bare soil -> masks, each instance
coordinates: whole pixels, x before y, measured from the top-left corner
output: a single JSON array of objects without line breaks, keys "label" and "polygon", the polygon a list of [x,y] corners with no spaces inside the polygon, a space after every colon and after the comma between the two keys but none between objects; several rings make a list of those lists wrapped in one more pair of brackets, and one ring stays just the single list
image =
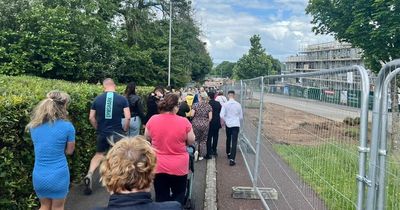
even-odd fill
[{"label": "bare soil", "polygon": [[[277,143],[301,145],[310,145],[308,146],[318,145],[327,141],[345,141],[348,143],[357,143],[358,135],[358,126],[351,126],[341,122],[337,122],[315,115],[294,109],[270,103],[266,103],[264,108],[263,119],[264,126],[263,133],[267,138]],[[250,117],[250,121],[256,126],[258,122],[258,109],[246,109],[246,115]]]}]

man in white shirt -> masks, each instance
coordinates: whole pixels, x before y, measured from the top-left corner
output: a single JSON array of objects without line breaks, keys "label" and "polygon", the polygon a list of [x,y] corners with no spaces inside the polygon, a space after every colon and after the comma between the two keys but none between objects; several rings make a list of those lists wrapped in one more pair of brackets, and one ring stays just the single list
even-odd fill
[{"label": "man in white shirt", "polygon": [[226,144],[226,151],[229,161],[229,165],[232,166],[236,165],[235,161],[237,146],[238,137],[240,125],[240,122],[243,118],[243,114],[241,105],[235,100],[235,92],[232,90],[228,92],[228,96],[229,100],[223,104],[220,114],[221,122],[226,125],[226,133],[227,137]]}]

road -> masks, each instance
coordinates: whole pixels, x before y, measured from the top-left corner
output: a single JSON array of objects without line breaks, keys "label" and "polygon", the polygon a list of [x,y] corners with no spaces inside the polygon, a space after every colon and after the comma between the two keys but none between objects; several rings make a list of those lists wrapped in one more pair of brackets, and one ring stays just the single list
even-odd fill
[{"label": "road", "polygon": [[334,121],[343,122],[344,119],[348,117],[354,118],[360,116],[360,109],[358,108],[351,107],[323,102],[312,100],[293,97],[289,97],[278,95],[266,94],[263,101],[276,104],[299,110],[305,112],[320,116]]},{"label": "road", "polygon": [[[329,103],[308,99],[271,94],[265,94],[264,98],[264,102],[272,103],[309,113],[335,121],[342,122],[347,117],[353,117],[351,118],[360,117],[361,109],[337,104]],[[388,114],[388,125],[387,130],[391,133],[392,123],[392,114],[390,111]],[[372,111],[369,111],[368,122],[371,123],[372,121]],[[260,98],[259,94],[254,94],[254,98],[258,99]]]}]

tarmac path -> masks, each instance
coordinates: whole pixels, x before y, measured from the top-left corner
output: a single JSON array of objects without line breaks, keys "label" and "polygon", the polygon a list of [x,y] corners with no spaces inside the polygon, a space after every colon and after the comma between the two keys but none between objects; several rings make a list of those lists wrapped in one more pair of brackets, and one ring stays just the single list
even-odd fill
[{"label": "tarmac path", "polygon": [[[88,196],[83,194],[84,185],[80,184],[72,184],[67,200],[65,207],[66,210],[91,210],[96,207],[102,207],[107,206],[109,197],[109,195],[105,188],[101,186],[101,184],[97,181],[93,181],[93,191],[92,195]],[[194,205],[196,210],[203,210],[204,202],[206,175],[206,161],[204,160],[195,163],[194,183],[193,192],[193,199]],[[93,180],[98,180],[98,173],[95,173]],[[154,199],[154,191],[153,194]]]}]

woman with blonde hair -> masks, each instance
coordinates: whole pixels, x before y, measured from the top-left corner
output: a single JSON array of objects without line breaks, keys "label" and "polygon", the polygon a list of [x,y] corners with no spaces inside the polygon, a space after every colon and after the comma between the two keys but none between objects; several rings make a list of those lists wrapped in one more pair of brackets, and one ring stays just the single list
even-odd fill
[{"label": "woman with blonde hair", "polygon": [[69,95],[63,92],[57,91],[52,91],[47,94],[47,98],[41,101],[34,110],[30,122],[27,126],[30,132],[34,147],[35,159],[34,167],[32,176],[34,189],[40,200],[41,205],[40,210],[63,210],[66,197],[68,193],[70,181],[70,177],[68,165],[65,154],[72,154],[75,147],[75,130],[73,124],[67,120],[67,106],[70,100]]},{"label": "woman with blonde hair", "polygon": [[99,208],[97,209],[118,210],[181,210],[181,205],[177,202],[173,201],[158,203],[154,202],[151,198],[150,188],[154,177],[154,171],[156,164],[156,156],[149,142],[142,136],[137,136],[133,137],[126,137],[116,143],[110,150],[103,161],[100,167],[100,172],[102,184],[104,185],[111,194],[107,208]]}]

